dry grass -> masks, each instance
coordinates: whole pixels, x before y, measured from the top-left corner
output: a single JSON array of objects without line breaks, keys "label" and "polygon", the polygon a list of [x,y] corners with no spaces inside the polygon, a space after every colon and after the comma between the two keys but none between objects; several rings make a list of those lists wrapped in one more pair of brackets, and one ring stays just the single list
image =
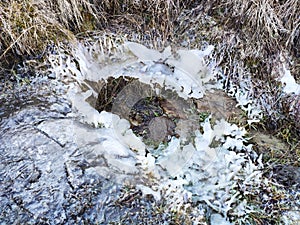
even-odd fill
[{"label": "dry grass", "polygon": [[184,5],[178,1],[162,1],[158,0],[152,1],[148,0],[144,1],[107,1],[98,1],[93,4],[86,0],[53,0],[49,1],[33,0],[28,0],[24,1],[18,0],[2,1],[0,4],[0,23],[2,36],[0,38],[0,56],[2,59],[11,54],[16,57],[17,56],[35,55],[41,53],[49,43],[56,43],[63,40],[68,39],[81,32],[100,29],[100,30],[107,29],[123,32],[127,30],[133,31],[138,34],[143,34],[149,39],[160,38],[162,41],[170,39],[172,35],[174,18],[179,14],[180,10]]},{"label": "dry grass", "polygon": [[1,54],[0,56],[1,60],[7,53],[12,53],[15,55],[25,55],[35,53],[41,50],[43,50],[45,42],[49,42],[53,40],[61,39],[69,36],[68,31],[64,29],[62,25],[57,22],[54,18],[46,9],[44,4],[37,4],[32,1],[14,1],[14,0],[9,3],[0,2],[0,24],[2,29],[1,42]]},{"label": "dry grass", "polygon": [[49,44],[56,43],[66,40],[70,40],[75,38],[74,34],[82,30],[86,30],[89,23],[96,21],[97,17],[94,13],[95,10],[91,4],[84,0],[66,0],[58,1],[54,0],[50,1],[30,0],[23,1],[19,0],[14,0],[10,1],[0,1],[0,25],[2,34],[0,38],[0,58],[2,62],[2,66],[10,66],[12,59],[21,59],[30,56],[36,56],[42,53]]},{"label": "dry grass", "polygon": [[178,21],[183,10],[187,10],[194,13],[198,10],[214,17],[219,23],[231,28],[237,32],[256,49],[256,54],[270,53],[275,49],[287,48],[299,55],[299,28],[300,24],[299,11],[300,3],[296,0],[289,0],[284,2],[277,0],[260,0],[242,1],[236,0],[188,1],[170,0],[166,1],[156,0],[126,0],[122,1],[116,0],[93,1],[85,0],[52,0],[48,1],[34,0],[13,0],[11,1],[1,1],[0,6],[0,24],[3,34],[0,39],[2,56],[11,51],[18,55],[33,54],[43,50],[46,44],[51,41],[58,41],[77,33],[98,29],[108,29],[120,32],[129,31],[141,35],[142,39],[150,39],[163,42],[176,42],[176,36],[182,34],[177,32],[184,21]]},{"label": "dry grass", "polygon": [[251,45],[255,44],[258,50],[266,50],[266,53],[271,54],[276,48],[280,50],[286,47],[294,51],[299,48],[299,31],[300,21],[299,12],[300,2],[296,0],[289,0],[285,1],[275,0],[253,0],[249,1],[243,0],[242,1],[236,0],[215,0],[204,3],[205,11],[216,18],[219,18],[219,21],[230,28],[232,28],[245,37],[247,42]]}]

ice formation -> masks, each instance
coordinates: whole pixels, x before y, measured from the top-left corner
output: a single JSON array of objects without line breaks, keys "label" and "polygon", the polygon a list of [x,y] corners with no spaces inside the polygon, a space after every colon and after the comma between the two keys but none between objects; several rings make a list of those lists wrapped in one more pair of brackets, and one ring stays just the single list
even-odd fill
[{"label": "ice formation", "polygon": [[[124,168],[125,173],[134,171],[133,167],[139,164],[144,176],[151,174],[152,187],[140,184],[137,186],[146,194],[152,194],[158,201],[162,194],[172,202],[174,207],[180,207],[193,200],[204,202],[212,208],[224,216],[216,215],[216,219],[222,220],[224,224],[230,224],[225,218],[231,214],[238,217],[242,217],[253,211],[253,207],[247,203],[242,192],[246,192],[261,183],[261,172],[262,164],[254,164],[250,154],[252,152],[251,145],[247,145],[245,138],[245,130],[223,120],[217,121],[212,125],[209,117],[201,124],[202,132],[195,130],[193,139],[188,143],[183,144],[179,138],[173,138],[158,157],[145,153],[145,144],[130,129],[128,121],[108,112],[98,112],[85,101],[90,95],[98,95],[91,86],[88,91],[82,91],[79,87],[84,84],[89,87],[86,80],[95,81],[112,76],[116,77],[125,76],[138,78],[141,82],[153,85],[157,83],[166,88],[176,91],[181,98],[202,98],[206,90],[213,88],[220,88],[220,84],[215,76],[217,69],[213,62],[209,62],[206,58],[213,51],[213,46],[209,46],[204,50],[177,50],[177,58],[171,53],[171,49],[167,48],[162,52],[157,51],[136,43],[128,42],[118,48],[119,56],[117,62],[104,62],[102,58],[93,53],[98,50],[90,49],[80,44],[74,49],[74,60],[67,56],[53,56],[52,63],[53,71],[59,77],[72,77],[77,83],[70,83],[69,95],[74,107],[78,112],[83,122],[92,124],[101,130],[114,131],[113,138],[109,138],[101,144],[104,149],[106,145],[115,146],[107,159],[109,164]],[[237,91],[238,105],[249,111],[250,123],[259,119],[260,111],[255,108],[245,91]],[[130,153],[134,157],[120,163],[120,157]],[[287,85],[296,86],[289,81]]]}]

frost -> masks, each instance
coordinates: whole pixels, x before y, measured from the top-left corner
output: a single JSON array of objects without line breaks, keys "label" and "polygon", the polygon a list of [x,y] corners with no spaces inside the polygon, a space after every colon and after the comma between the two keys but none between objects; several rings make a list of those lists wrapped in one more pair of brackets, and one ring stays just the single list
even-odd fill
[{"label": "frost", "polygon": [[263,115],[258,103],[257,102],[257,101],[253,99],[250,95],[250,93],[247,86],[244,83],[244,86],[240,87],[236,87],[235,85],[231,84],[231,86],[229,92],[234,93],[234,95],[238,103],[237,106],[238,106],[243,110],[247,112],[248,121],[247,119],[247,121],[250,126],[253,123],[259,122]]},{"label": "frost", "polygon": [[300,223],[300,218],[299,209],[297,208],[291,208],[293,209],[288,209],[288,211],[284,212],[282,217],[283,223],[285,225],[295,225]]},{"label": "frost", "polygon": [[139,154],[140,155],[145,154],[145,145],[142,141],[141,138],[136,136],[131,129],[128,128],[125,133],[121,136],[121,141],[128,146],[133,150],[138,152]]},{"label": "frost", "polygon": [[[146,48],[145,46],[136,43],[128,42],[125,45],[133,54],[137,56],[140,61],[147,65],[140,69],[140,70],[145,72],[149,77],[137,76],[142,82],[147,82],[157,83],[168,89],[175,90],[179,96],[185,99],[190,97],[201,98],[206,90],[203,84],[215,79],[213,74],[205,63],[204,57],[209,55],[213,49],[213,46],[208,46],[204,51],[196,50],[178,50],[177,53],[179,58],[172,56],[170,47],[167,48],[161,53],[155,50]],[[174,73],[172,74],[170,69],[167,69],[165,65],[163,68],[161,63],[163,61],[167,64],[174,67]],[[154,67],[156,71],[152,71]],[[157,70],[160,68],[161,72]]]},{"label": "frost", "polygon": [[137,189],[141,190],[144,196],[151,195],[153,196],[156,201],[159,201],[161,198],[161,196],[159,192],[158,191],[154,191],[150,188],[146,186],[142,185],[137,185],[137,187],[136,185]]},{"label": "frost", "polygon": [[246,132],[245,128],[240,128],[235,124],[231,124],[227,122],[223,119],[219,121],[216,121],[216,125],[214,127],[214,133],[217,139],[220,140],[221,140],[224,135],[233,135],[237,137],[238,138],[242,138],[246,133]]},{"label": "frost", "polygon": [[300,94],[300,85],[296,83],[296,82],[293,76],[291,75],[290,70],[286,69],[285,65],[283,65],[283,72],[284,74],[280,80],[285,86],[284,85],[283,91],[288,94],[289,94],[293,93],[297,95]]},{"label": "frost", "polygon": [[170,176],[172,177],[176,176],[179,172],[181,172],[183,168],[192,158],[195,152],[195,147],[191,144],[186,145],[182,147],[180,147],[180,140],[178,139],[173,139],[169,144],[167,148],[164,151],[165,153],[157,159],[157,164],[161,165],[164,169],[166,169]]},{"label": "frost", "polygon": [[[64,76],[69,74],[79,85],[71,83],[68,94],[74,107],[83,122],[99,127],[99,143],[89,149],[92,161],[103,155],[111,168],[97,166],[97,171],[109,178],[114,175],[111,171],[123,171],[125,180],[129,178],[129,174],[137,174],[141,172],[142,179],[147,180],[151,186],[140,184],[136,186],[146,195],[152,194],[157,201],[163,197],[167,199],[171,206],[178,210],[184,207],[191,201],[205,203],[219,213],[211,217],[212,224],[230,224],[227,220],[228,215],[242,216],[254,211],[246,200],[244,194],[250,192],[249,187],[254,188],[262,183],[261,173],[262,163],[254,164],[249,155],[255,156],[251,145],[247,145],[245,129],[229,123],[223,119],[212,124],[209,116],[201,125],[201,130],[196,130],[192,139],[189,143],[185,143],[179,138],[172,138],[168,145],[155,150],[160,153],[146,153],[146,147],[141,138],[137,137],[130,128],[129,122],[112,113],[104,112],[100,113],[87,103],[86,99],[92,96],[97,97],[95,92],[85,80],[94,81],[105,79],[109,76],[117,77],[126,76],[138,78],[140,82],[149,84],[153,87],[158,84],[167,89],[174,90],[183,98],[202,98],[206,90],[218,87],[214,71],[214,64],[208,64],[206,58],[213,50],[213,46],[209,46],[204,50],[177,50],[179,58],[172,55],[171,48],[167,48],[162,52],[150,49],[137,43],[127,42],[123,48],[132,53],[115,64],[103,63],[101,56],[95,56],[81,44],[73,51],[80,68],[69,58],[59,57],[51,63],[55,67],[52,72]],[[256,102],[252,99],[246,89],[247,84],[243,84],[243,89],[238,90],[232,84],[230,87],[236,98],[239,106],[247,112],[250,124],[261,119],[261,110],[255,106]],[[88,87],[88,91],[80,91],[79,84]],[[295,87],[294,81],[289,78],[287,84]]]},{"label": "frost", "polygon": [[97,122],[101,124],[106,128],[112,128],[114,124],[113,121],[114,121],[119,118],[118,117],[117,115],[112,115],[111,113],[104,111],[102,111],[99,116],[99,118]]},{"label": "frost", "polygon": [[227,219],[223,217],[219,214],[212,214],[210,220],[210,224],[215,225],[229,225],[233,224],[231,223],[230,222],[226,220]]},{"label": "frost", "polygon": [[[200,75],[201,72],[202,74],[204,67],[205,69],[205,64],[203,58],[205,55],[204,53],[203,56],[199,56],[202,54],[198,54],[197,55],[198,49],[197,52],[188,50],[178,50],[179,59],[169,59],[168,58],[167,63],[169,63],[177,69],[181,70],[189,74],[193,77],[197,76],[195,75]],[[205,74],[201,75],[204,76],[205,76]]]},{"label": "frost", "polygon": [[137,43],[131,42],[126,42],[125,45],[135,56],[137,56],[140,61],[145,63],[153,61],[158,61],[162,60],[162,61],[166,59],[170,56],[171,56],[171,49],[172,48],[168,47],[161,53],[159,51],[151,49],[149,49],[143,45]]},{"label": "frost", "polygon": [[73,108],[77,109],[79,114],[81,117],[81,121],[83,121],[96,127],[101,120],[101,117],[98,111],[89,105],[89,104],[86,100],[88,97],[92,95],[92,91],[90,91],[82,92],[79,87],[75,86],[72,84],[70,84],[69,90],[67,94],[72,103]]},{"label": "frost", "polygon": [[[245,133],[244,129],[240,129],[236,125],[232,125],[222,120],[218,122],[212,129],[210,125],[208,119],[203,125],[204,134],[197,132],[197,135],[195,139],[196,151],[189,163],[190,167],[185,167],[181,175],[190,185],[186,187],[196,198],[196,199],[204,201],[214,209],[226,216],[229,210],[241,214],[241,211],[247,211],[247,208],[242,208],[241,202],[244,200],[241,194],[238,190],[238,185],[243,179],[245,183],[251,182],[259,184],[261,172],[260,173],[259,167],[255,166],[245,153],[237,153],[229,149],[235,149],[240,150],[245,148],[245,139],[242,137]],[[216,138],[221,141],[218,148],[212,148],[208,146],[209,141],[215,140]],[[226,137],[230,134],[230,137]],[[211,150],[213,154],[210,153]]]}]

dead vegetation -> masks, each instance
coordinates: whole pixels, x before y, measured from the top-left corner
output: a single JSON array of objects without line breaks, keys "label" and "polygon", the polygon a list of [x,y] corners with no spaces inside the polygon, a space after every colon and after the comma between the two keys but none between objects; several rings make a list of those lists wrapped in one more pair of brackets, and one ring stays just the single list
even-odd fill
[{"label": "dead vegetation", "polygon": [[[183,23],[195,26],[186,26],[193,31],[205,15],[213,17],[219,24],[238,33],[241,37],[241,42],[253,47],[247,56],[264,56],[286,48],[295,54],[299,54],[299,28],[300,24],[299,11],[299,1],[295,0],[282,1],[276,0],[265,1],[261,0],[245,1],[230,0],[196,1],[186,1],[172,0],[168,1],[152,0],[126,0],[122,1],[116,0],[111,1],[67,0],[53,0],[45,2],[39,0],[13,1],[1,1],[0,6],[0,12],[1,16],[0,23],[3,35],[1,37],[1,58],[11,52],[19,55],[34,54],[43,51],[45,46],[51,41],[57,42],[76,34],[92,30],[101,30],[108,29],[125,33],[130,31],[145,37],[163,42],[177,42],[176,38],[182,34],[180,29]],[[183,11],[192,17],[182,20]]]},{"label": "dead vegetation", "polygon": [[11,58],[24,58],[30,55],[34,56],[42,53],[49,44],[67,40],[73,39],[76,34],[89,31],[102,30],[111,30],[117,32],[134,32],[141,35],[140,39],[146,38],[151,39],[158,36],[162,42],[171,37],[173,32],[173,21],[180,12],[184,5],[178,1],[162,1],[158,0],[154,1],[116,1],[97,1],[95,2],[87,0],[53,0],[49,1],[31,0],[22,1],[20,0],[13,0],[11,1],[0,1],[0,25],[2,34],[0,38],[0,59],[8,59],[4,65],[10,66],[9,62]]}]

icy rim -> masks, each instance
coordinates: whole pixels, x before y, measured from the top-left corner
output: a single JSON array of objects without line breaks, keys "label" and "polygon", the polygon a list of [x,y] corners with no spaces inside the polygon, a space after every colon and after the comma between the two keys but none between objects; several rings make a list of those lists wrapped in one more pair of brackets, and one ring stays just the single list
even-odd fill
[{"label": "icy rim", "polygon": [[[206,90],[220,88],[225,79],[217,68],[211,55],[214,46],[209,46],[202,50],[180,50],[175,54],[168,47],[162,53],[155,50],[151,50],[139,44],[130,42],[116,46],[112,46],[108,52],[104,52],[102,46],[96,43],[89,45],[78,44],[77,48],[72,48],[70,54],[60,53],[50,55],[49,60],[51,64],[50,72],[60,79],[68,82],[69,88],[69,97],[72,101],[74,108],[80,116],[82,122],[97,126],[101,123],[101,129],[112,134],[111,143],[106,143],[106,146],[120,146],[114,149],[115,158],[124,154],[133,155],[135,160],[121,163],[120,167],[125,173],[133,168],[142,171],[144,177],[150,179],[148,184],[135,184],[145,194],[152,194],[156,200],[166,197],[174,211],[192,207],[201,215],[201,208],[204,203],[220,214],[224,224],[230,221],[241,224],[250,223],[251,219],[251,213],[257,212],[264,213],[261,207],[247,200],[259,194],[259,189],[270,189],[272,185],[262,174],[263,165],[260,158],[252,149],[252,145],[247,144],[246,133],[245,129],[221,120],[212,125],[209,117],[201,125],[203,133],[196,129],[193,143],[183,144],[179,139],[173,138],[165,148],[163,154],[156,158],[149,154],[145,155],[145,145],[130,129],[129,122],[111,113],[97,111],[86,102],[87,97],[98,94],[91,87],[85,92],[79,87],[83,84],[87,85],[86,80],[95,81],[109,77],[129,76],[137,78],[142,82],[150,84],[157,83],[163,84],[172,89],[184,98],[202,98]],[[247,112],[248,123],[257,122],[263,116],[255,101],[249,97],[249,86],[250,80],[246,80],[240,88],[231,85],[232,92],[240,107]],[[166,62],[174,67],[174,74],[169,74],[161,69],[150,70],[160,60]],[[218,146],[211,147],[213,141],[217,141]],[[141,165],[137,169],[135,165]],[[198,206],[194,207],[196,201]],[[112,161],[111,165],[117,162]]]}]

